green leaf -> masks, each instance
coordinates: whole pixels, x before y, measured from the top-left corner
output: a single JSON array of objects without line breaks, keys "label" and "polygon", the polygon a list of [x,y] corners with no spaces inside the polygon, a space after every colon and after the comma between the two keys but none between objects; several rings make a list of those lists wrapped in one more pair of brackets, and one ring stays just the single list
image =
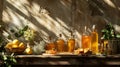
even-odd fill
[{"label": "green leaf", "polygon": [[119,38],[120,38],[120,34],[117,34],[116,37]]},{"label": "green leaf", "polygon": [[24,34],[17,33],[13,34],[15,35],[15,37],[19,38],[20,37]]},{"label": "green leaf", "polygon": [[14,37],[19,37],[19,34],[17,33],[13,34],[16,36]]},{"label": "green leaf", "polygon": [[106,31],[108,30],[104,29],[100,32],[108,32]]},{"label": "green leaf", "polygon": [[22,30],[22,31],[26,31],[28,29],[28,25],[26,25]]},{"label": "green leaf", "polygon": [[11,29],[10,32],[14,33],[16,31],[13,29]]},{"label": "green leaf", "polygon": [[3,60],[7,60],[7,58],[4,54],[3,56]]},{"label": "green leaf", "polygon": [[17,63],[16,59],[11,60],[14,62],[12,63]]}]

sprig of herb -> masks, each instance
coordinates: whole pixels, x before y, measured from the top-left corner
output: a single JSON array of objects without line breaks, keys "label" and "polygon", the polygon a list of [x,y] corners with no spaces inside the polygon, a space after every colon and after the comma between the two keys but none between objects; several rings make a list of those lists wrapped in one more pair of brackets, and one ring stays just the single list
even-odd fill
[{"label": "sprig of herb", "polygon": [[12,65],[17,63],[17,62],[13,55],[15,54],[13,53],[10,55],[5,55],[3,51],[1,56],[2,57],[0,57],[3,63],[3,66],[6,67],[12,67]]},{"label": "sprig of herb", "polygon": [[108,40],[118,38],[120,38],[120,34],[116,34],[115,30],[112,24],[110,23],[109,23],[104,27],[106,28],[102,29],[101,33],[102,31],[102,38],[100,39],[104,39]]},{"label": "sprig of herb", "polygon": [[25,31],[28,29],[28,25],[27,25],[22,29],[21,29],[13,35],[15,35],[15,36],[19,38],[19,37],[23,36]]}]

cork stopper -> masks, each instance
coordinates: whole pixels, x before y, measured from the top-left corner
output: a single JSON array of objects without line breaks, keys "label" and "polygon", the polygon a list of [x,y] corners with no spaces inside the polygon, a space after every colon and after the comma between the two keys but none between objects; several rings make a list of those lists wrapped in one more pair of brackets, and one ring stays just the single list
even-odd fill
[{"label": "cork stopper", "polygon": [[62,34],[59,34],[59,37],[62,37]]}]

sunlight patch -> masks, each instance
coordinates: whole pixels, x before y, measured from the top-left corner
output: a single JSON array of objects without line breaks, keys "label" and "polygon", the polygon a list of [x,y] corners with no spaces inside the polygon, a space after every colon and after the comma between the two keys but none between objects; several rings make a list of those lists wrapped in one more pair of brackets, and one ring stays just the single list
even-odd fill
[{"label": "sunlight patch", "polygon": [[104,2],[108,4],[110,6],[114,8],[116,8],[115,4],[110,0],[104,0]]}]

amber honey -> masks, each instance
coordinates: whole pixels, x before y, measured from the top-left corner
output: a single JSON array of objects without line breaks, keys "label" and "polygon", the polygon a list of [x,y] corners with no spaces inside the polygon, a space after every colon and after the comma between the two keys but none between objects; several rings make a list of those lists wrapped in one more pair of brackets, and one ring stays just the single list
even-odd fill
[{"label": "amber honey", "polygon": [[91,36],[86,35],[82,35],[82,48],[85,49],[91,49]]},{"label": "amber honey", "polygon": [[69,39],[68,42],[68,52],[73,52],[75,48],[75,39]]},{"label": "amber honey", "polygon": [[55,44],[53,43],[48,43],[45,48],[47,50],[51,50],[55,49]]},{"label": "amber honey", "polygon": [[57,51],[58,52],[64,52],[65,48],[65,43],[63,39],[59,39],[56,41]]},{"label": "amber honey", "polygon": [[98,36],[97,32],[92,32],[91,35],[91,49],[93,54],[97,54],[99,50],[98,49]]},{"label": "amber honey", "polygon": [[65,50],[65,42],[62,38],[62,34],[59,34],[59,37],[57,41],[56,42],[57,52],[64,52]]},{"label": "amber honey", "polygon": [[54,41],[53,42],[50,36],[49,35],[48,41],[49,41],[46,45],[45,49],[47,50],[51,50],[56,49],[56,47]]}]

